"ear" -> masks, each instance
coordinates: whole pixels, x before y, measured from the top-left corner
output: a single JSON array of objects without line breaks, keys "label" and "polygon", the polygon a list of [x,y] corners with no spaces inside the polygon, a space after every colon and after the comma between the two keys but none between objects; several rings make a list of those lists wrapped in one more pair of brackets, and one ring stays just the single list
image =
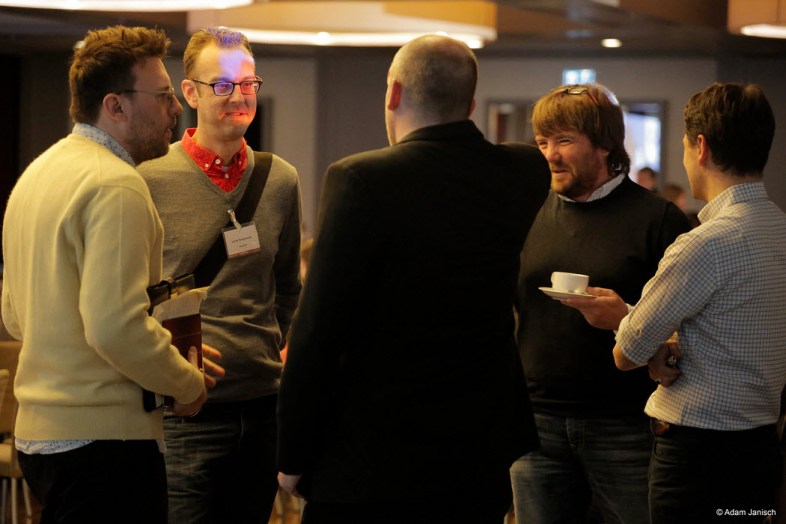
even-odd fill
[{"label": "ear", "polygon": [[402,87],[400,83],[394,80],[391,85],[389,98],[387,106],[387,110],[395,110],[399,106],[402,92]]},{"label": "ear", "polygon": [[705,166],[709,160],[710,162],[712,158],[711,151],[704,135],[703,134],[699,134],[696,139],[697,155],[698,164],[701,166]]},{"label": "ear", "polygon": [[477,100],[473,99],[470,106],[467,116],[467,118],[471,117],[472,113],[473,114],[476,107],[476,101]]},{"label": "ear", "polygon": [[181,83],[181,90],[185,99],[190,107],[197,110],[198,104],[198,99],[197,86],[192,80],[184,79]]},{"label": "ear", "polygon": [[129,108],[122,96],[114,93],[110,93],[104,96],[102,103],[102,107],[107,116],[113,121],[118,122],[124,122],[128,120],[128,116],[127,112]]}]

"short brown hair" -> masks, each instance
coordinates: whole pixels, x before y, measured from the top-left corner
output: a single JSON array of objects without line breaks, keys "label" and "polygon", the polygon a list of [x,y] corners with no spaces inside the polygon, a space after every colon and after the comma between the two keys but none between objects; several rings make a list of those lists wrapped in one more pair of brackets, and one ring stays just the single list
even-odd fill
[{"label": "short brown hair", "polygon": [[194,70],[199,53],[207,46],[212,43],[220,47],[230,48],[235,47],[242,47],[253,57],[253,52],[250,43],[243,33],[231,30],[225,26],[209,27],[203,28],[195,32],[190,39],[183,54],[184,72],[186,78],[190,79]]},{"label": "short brown hair", "polygon": [[732,175],[742,176],[762,173],[767,162],[775,131],[775,121],[772,109],[762,89],[754,84],[745,85],[736,83],[715,83],[691,97],[684,109],[685,131],[686,139],[694,145],[699,134],[704,136],[710,149],[713,162],[724,171],[730,171]]},{"label": "short brown hair", "polygon": [[93,124],[97,121],[100,109],[104,98],[107,94],[133,88],[135,78],[132,70],[135,65],[142,63],[149,58],[158,58],[163,60],[166,56],[170,42],[163,30],[140,27],[127,27],[119,25],[88,32],[80,46],[75,49],[69,73],[69,83],[71,95],[70,114],[75,122]]},{"label": "short brown hair", "polygon": [[577,85],[564,85],[554,89],[537,101],[533,109],[532,124],[535,135],[551,136],[561,131],[574,130],[586,135],[592,144],[609,152],[607,163],[610,175],[628,175],[630,168],[630,158],[624,147],[625,133],[623,114],[615,95],[607,88],[599,84],[579,84]]}]

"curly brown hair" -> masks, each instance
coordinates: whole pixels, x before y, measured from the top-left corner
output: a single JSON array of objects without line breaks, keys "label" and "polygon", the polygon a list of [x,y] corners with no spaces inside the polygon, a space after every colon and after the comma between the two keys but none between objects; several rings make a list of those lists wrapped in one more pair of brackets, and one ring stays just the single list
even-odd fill
[{"label": "curly brown hair", "polygon": [[134,87],[135,78],[132,70],[135,65],[143,63],[150,58],[165,59],[170,45],[170,41],[163,30],[140,27],[127,27],[119,25],[102,29],[89,31],[82,42],[75,48],[69,74],[69,83],[71,95],[70,114],[74,121],[80,123],[94,124],[98,117],[105,95]]}]

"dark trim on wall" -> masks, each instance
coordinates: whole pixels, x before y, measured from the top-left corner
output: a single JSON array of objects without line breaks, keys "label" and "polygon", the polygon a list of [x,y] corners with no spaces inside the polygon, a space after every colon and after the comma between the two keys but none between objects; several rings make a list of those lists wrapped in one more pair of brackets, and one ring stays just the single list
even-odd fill
[{"label": "dark trim on wall", "polygon": [[[1,227],[8,197],[20,173],[19,150],[20,109],[21,97],[21,61],[18,56],[0,55],[0,69],[4,74],[4,80],[0,84],[0,225]],[[3,256],[0,252],[0,263]]]}]

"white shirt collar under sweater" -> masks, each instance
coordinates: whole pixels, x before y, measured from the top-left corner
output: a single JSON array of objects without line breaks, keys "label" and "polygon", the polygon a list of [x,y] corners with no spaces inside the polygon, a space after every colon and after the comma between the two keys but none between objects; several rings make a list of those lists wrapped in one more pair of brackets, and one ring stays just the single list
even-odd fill
[{"label": "white shirt collar under sweater", "polygon": [[[617,175],[595,190],[585,202],[589,202],[601,199],[607,196],[622,183],[626,175]],[[558,194],[559,198],[569,202],[578,202],[574,200]]]}]

